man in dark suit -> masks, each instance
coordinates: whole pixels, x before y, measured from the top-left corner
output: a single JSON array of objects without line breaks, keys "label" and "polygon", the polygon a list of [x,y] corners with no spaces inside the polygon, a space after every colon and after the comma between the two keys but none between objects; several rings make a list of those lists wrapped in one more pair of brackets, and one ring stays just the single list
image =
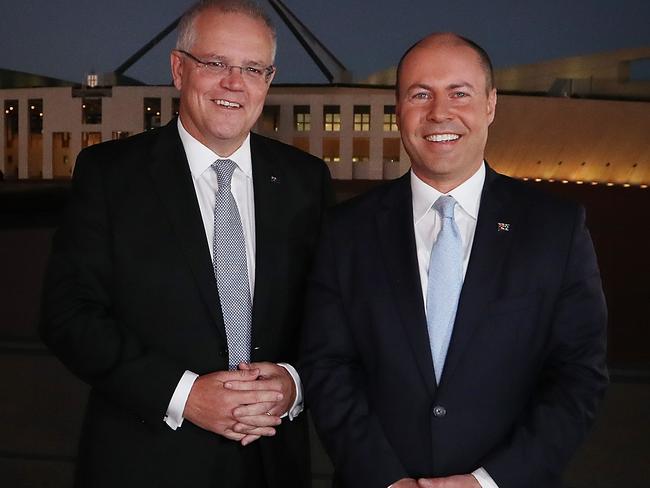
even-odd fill
[{"label": "man in dark suit", "polygon": [[434,34],[417,43],[404,55],[398,68],[397,111],[402,140],[413,164],[410,173],[334,210],[326,222],[308,291],[300,372],[306,387],[306,397],[318,431],[334,463],[338,484],[347,487],[559,487],[563,469],[584,437],[606,385],[605,348],[606,310],[595,256],[581,207],[554,198],[491,170],[483,158],[489,127],[495,116],[496,96],[489,57],[476,43],[452,34]]},{"label": "man in dark suit", "polygon": [[164,127],[122,141],[96,145],[81,152],[76,165],[69,209],[55,238],[45,287],[42,332],[44,340],[69,368],[92,386],[79,452],[77,487],[310,487],[309,454],[305,417],[298,415],[302,407],[300,380],[290,363],[295,365],[305,283],[329,193],[329,172],[322,161],[289,146],[249,133],[261,111],[274,71],[275,33],[267,17],[255,4],[241,0],[202,2],[188,11],[180,23],[177,47],[171,54],[173,80],[181,95],[180,117]]}]

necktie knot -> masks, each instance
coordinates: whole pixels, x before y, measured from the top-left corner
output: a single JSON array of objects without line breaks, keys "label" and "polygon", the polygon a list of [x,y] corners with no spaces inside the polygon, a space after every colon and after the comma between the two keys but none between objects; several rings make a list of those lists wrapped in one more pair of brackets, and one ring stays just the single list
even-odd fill
[{"label": "necktie knot", "polygon": [[448,195],[441,195],[436,201],[433,205],[432,208],[438,212],[443,219],[447,218],[454,219],[454,209],[457,202],[452,196]]},{"label": "necktie knot", "polygon": [[217,176],[219,191],[222,189],[229,189],[231,184],[232,175],[236,166],[235,162],[229,159],[220,159],[215,161],[212,165],[212,167],[215,172]]}]

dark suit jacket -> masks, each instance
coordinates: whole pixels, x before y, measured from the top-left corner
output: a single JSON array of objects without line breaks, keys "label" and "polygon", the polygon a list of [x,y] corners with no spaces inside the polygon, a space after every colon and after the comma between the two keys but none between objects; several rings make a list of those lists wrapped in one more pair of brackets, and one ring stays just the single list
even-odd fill
[{"label": "dark suit jacket", "polygon": [[[174,119],[168,126],[121,141],[95,145],[81,152],[75,170],[68,212],[55,238],[45,286],[42,331],[44,340],[69,369],[92,386],[80,448],[79,487],[179,487],[238,486],[244,469],[256,468],[241,459],[252,451],[186,422],[174,432],[162,420],[176,385],[186,368],[199,374],[228,369],[225,331],[207,241],[188,165]],[[252,361],[296,362],[305,282],[320,228],[323,209],[330,197],[329,172],[322,161],[294,148],[253,134],[251,138],[256,226],[256,276],[252,318]],[[274,438],[263,439],[251,445],[256,451],[269,487],[308,486],[310,482],[306,419],[302,416],[292,422],[284,421]]]},{"label": "dark suit jacket", "polygon": [[[554,199],[488,168],[471,256],[461,294],[453,333],[440,385],[435,382],[416,256],[409,174],[334,210],[326,223],[308,292],[301,369],[307,399],[318,430],[343,485],[383,488],[403,477],[431,477],[470,473],[483,465],[500,487],[555,487],[568,460],[585,434],[607,382],[605,363],[606,310],[597,264],[581,207]],[[498,223],[510,223],[509,231],[499,230]]]}]

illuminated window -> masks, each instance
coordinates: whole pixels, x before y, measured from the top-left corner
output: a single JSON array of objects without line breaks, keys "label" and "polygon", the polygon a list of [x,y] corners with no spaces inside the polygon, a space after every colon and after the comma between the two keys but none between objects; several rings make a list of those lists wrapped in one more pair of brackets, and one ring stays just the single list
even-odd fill
[{"label": "illuminated window", "polygon": [[309,152],[310,147],[309,138],[307,137],[294,137],[293,140],[292,144],[293,146],[306,152]]},{"label": "illuminated window", "polygon": [[97,87],[98,83],[98,75],[94,73],[92,73],[87,75],[87,86],[91,88]]},{"label": "illuminated window", "polygon": [[323,138],[323,161],[330,163],[336,163],[340,162],[340,140],[337,138]]},{"label": "illuminated window", "polygon": [[143,105],[144,126],[144,130],[150,130],[161,126],[161,98],[144,98]]},{"label": "illuminated window", "polygon": [[101,132],[82,132],[82,148],[85,148],[95,144],[101,143]]},{"label": "illuminated window", "polygon": [[296,131],[301,132],[307,132],[311,130],[311,125],[310,106],[294,106],[294,126]]},{"label": "illuminated window", "polygon": [[70,132],[54,132],[52,135],[52,156],[53,176],[56,178],[68,178],[71,176],[72,170],[70,163],[69,165],[70,157]]},{"label": "illuminated window", "polygon": [[28,139],[28,178],[33,179],[38,179],[42,178],[43,155],[43,99],[28,99],[28,120],[29,124]]},{"label": "illuminated window", "polygon": [[384,105],[384,109],[383,132],[394,132],[398,131],[397,121],[395,107],[394,105]]},{"label": "illuminated window", "polygon": [[114,140],[125,139],[129,137],[130,133],[127,131],[113,131],[112,134],[112,139]]},{"label": "illuminated window", "polygon": [[353,138],[353,158],[352,160],[354,163],[367,162],[369,161],[370,151],[370,142],[368,138]]},{"label": "illuminated window", "polygon": [[365,105],[361,106],[355,105],[354,108],[354,131],[370,131],[370,106]]},{"label": "illuminated window", "polygon": [[82,124],[102,124],[102,99],[98,97],[83,97],[82,100]]},{"label": "illuminated window", "polygon": [[341,130],[340,106],[336,105],[325,105],[324,108],[324,130],[327,132],[337,132]]}]

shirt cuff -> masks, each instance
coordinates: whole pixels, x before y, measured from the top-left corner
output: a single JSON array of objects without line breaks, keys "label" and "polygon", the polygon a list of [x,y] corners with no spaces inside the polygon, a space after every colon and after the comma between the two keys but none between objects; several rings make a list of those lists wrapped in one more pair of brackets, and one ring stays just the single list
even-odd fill
[{"label": "shirt cuff", "polygon": [[287,416],[291,422],[295,418],[302,412],[304,408],[303,395],[303,391],[301,382],[300,377],[298,373],[294,367],[287,363],[276,363],[280,366],[286,369],[291,377],[294,383],[296,390],[296,397],[290,409],[280,417],[283,418]]},{"label": "shirt cuff", "polygon": [[485,469],[482,467],[471,473],[476,479],[479,483],[482,488],[498,488],[498,486]]},{"label": "shirt cuff", "polygon": [[163,421],[173,430],[175,430],[181,426],[184,419],[183,414],[185,406],[194,382],[198,376],[197,374],[186,370],[177,385],[170,401]]}]

